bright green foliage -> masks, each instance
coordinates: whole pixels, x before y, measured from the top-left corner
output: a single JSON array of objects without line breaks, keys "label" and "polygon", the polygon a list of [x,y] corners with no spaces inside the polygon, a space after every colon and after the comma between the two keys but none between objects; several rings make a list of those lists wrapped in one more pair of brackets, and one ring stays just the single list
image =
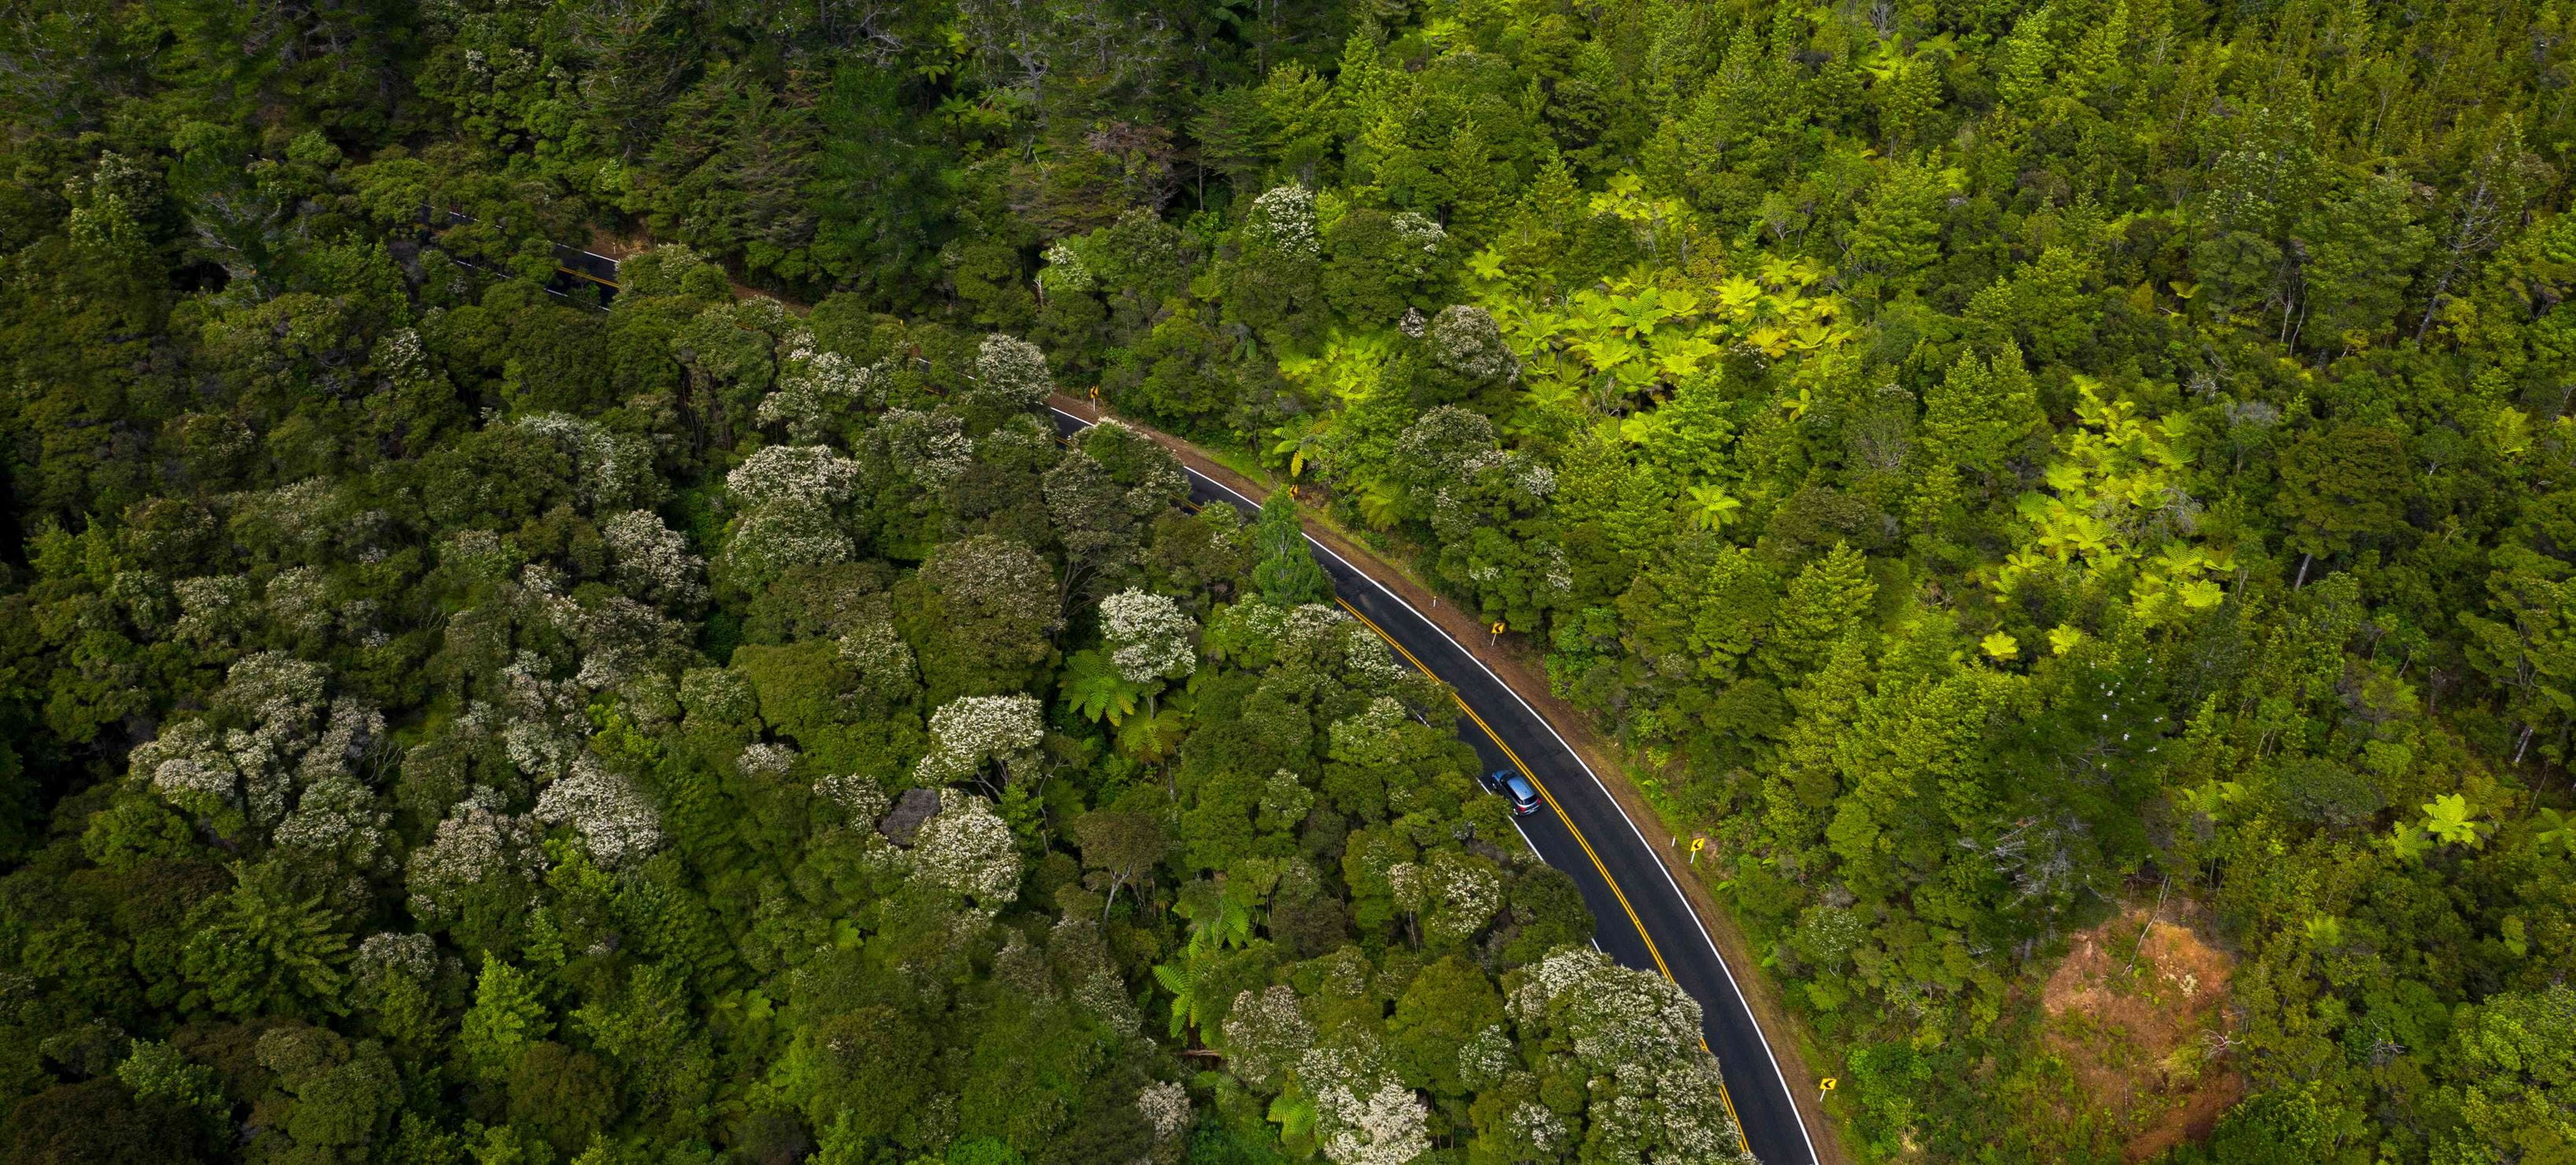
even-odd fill
[{"label": "bright green foliage", "polygon": [[489,1080],[508,1076],[522,1053],[552,1031],[553,1023],[536,985],[527,974],[498,959],[487,959],[476,981],[473,1005],[460,1021],[457,1054],[475,1076]]},{"label": "bright green foliage", "polygon": [[1995,587],[2006,595],[2060,578],[2079,590],[2125,597],[2132,616],[2149,626],[2171,621],[2187,611],[2214,607],[2224,598],[2220,584],[2206,576],[2232,565],[2227,551],[2198,543],[2180,473],[2189,463],[2175,423],[2139,419],[2134,405],[2102,399],[2094,382],[2077,378],[2079,426],[2060,439],[2059,456],[2044,471],[2045,490],[2023,493],[2014,507],[2028,529],[2026,547],[2008,556],[1994,575]]},{"label": "bright green foliage", "polygon": [[1086,719],[1097,721],[1105,720],[1114,727],[1136,712],[1145,693],[1144,687],[1127,680],[1111,663],[1107,652],[1086,650],[1067,659],[1059,690],[1067,702]]},{"label": "bright green foliage", "polygon": [[2514,1145],[2533,1155],[2576,1150],[2576,1122],[2568,1115],[2576,1093],[2576,993],[2562,985],[2531,995],[2498,995],[2473,1009],[2453,1031],[2457,1063],[2444,1097],[2457,1106],[2464,1128],[2446,1138],[2452,1152],[2477,1153],[2485,1146]]}]

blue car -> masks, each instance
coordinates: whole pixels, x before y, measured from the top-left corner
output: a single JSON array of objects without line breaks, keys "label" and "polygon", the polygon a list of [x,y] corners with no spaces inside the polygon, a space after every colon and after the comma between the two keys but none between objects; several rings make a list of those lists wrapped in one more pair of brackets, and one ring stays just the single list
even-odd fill
[{"label": "blue car", "polygon": [[1490,790],[1507,798],[1515,816],[1525,816],[1535,813],[1541,805],[1541,798],[1533,782],[1524,774],[1511,770],[1498,770],[1487,775],[1484,782]]}]

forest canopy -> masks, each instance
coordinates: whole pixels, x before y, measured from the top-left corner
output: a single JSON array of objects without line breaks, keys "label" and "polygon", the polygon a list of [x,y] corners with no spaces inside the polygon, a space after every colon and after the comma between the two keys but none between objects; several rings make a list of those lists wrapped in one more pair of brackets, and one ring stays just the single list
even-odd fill
[{"label": "forest canopy", "polygon": [[[2575,10],[2560,1],[2148,0],[1108,2],[453,0],[424,4],[27,0],[0,15],[0,863],[0,1139],[13,1159],[460,1162],[1698,1161],[1738,1153],[1690,999],[1594,955],[1573,885],[1532,858],[1435,714],[1447,697],[1326,605],[1283,495],[1260,525],[1189,507],[1173,455],[1123,424],[1059,443],[1041,402],[1061,389],[1259,468],[1528,650],[1670,828],[1710,839],[1700,866],[1825,1075],[1844,1147],[1863,1160],[2538,1163],[2576,1154],[2576,631]],[[2163,1053],[2057,1006],[2106,933],[2124,999],[2161,916],[2233,970]],[[558,271],[558,244],[621,257],[615,295]]]}]

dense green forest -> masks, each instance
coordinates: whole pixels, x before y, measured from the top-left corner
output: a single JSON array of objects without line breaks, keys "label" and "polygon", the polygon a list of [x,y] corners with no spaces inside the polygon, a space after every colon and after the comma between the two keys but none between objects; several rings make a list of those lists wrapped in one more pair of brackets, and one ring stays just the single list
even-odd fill
[{"label": "dense green forest", "polygon": [[[1883,0],[1803,6],[1742,0],[958,0],[18,0],[0,7],[0,561],[0,1152],[24,1161],[1526,1162],[1731,1160],[1737,1150],[1687,998],[1595,955],[1572,884],[1531,859],[1434,715],[1446,697],[1329,608],[1284,494],[1253,524],[1187,508],[1172,456],[1118,425],[1059,445],[1038,404],[1054,385],[1254,463],[1535,651],[1672,827],[1710,837],[1710,878],[1803,1030],[1852,1155],[1866,1160],[2519,1163],[2576,1161],[2576,225],[2576,7],[2557,0]],[[2155,911],[2188,921],[2227,980],[2169,1051],[2105,1063],[2134,1034],[2057,990],[2102,934],[2135,980]],[[628,253],[614,301],[554,274],[553,242]],[[2189,1095],[2210,1101],[2188,1144],[2143,1136]]]}]

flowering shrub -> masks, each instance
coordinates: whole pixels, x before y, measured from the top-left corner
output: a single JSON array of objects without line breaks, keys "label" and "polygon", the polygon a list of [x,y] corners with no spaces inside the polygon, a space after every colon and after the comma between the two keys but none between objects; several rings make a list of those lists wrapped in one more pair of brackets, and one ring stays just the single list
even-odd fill
[{"label": "flowering shrub", "polygon": [[1489,310],[1479,306],[1461,304],[1444,307],[1429,324],[1431,354],[1441,366],[1461,375],[1483,381],[1508,381],[1518,378],[1519,364]]},{"label": "flowering shrub", "polygon": [[1247,244],[1301,258],[1314,258],[1320,250],[1313,192],[1300,184],[1290,183],[1272,189],[1255,198],[1245,218],[1243,236]]}]

